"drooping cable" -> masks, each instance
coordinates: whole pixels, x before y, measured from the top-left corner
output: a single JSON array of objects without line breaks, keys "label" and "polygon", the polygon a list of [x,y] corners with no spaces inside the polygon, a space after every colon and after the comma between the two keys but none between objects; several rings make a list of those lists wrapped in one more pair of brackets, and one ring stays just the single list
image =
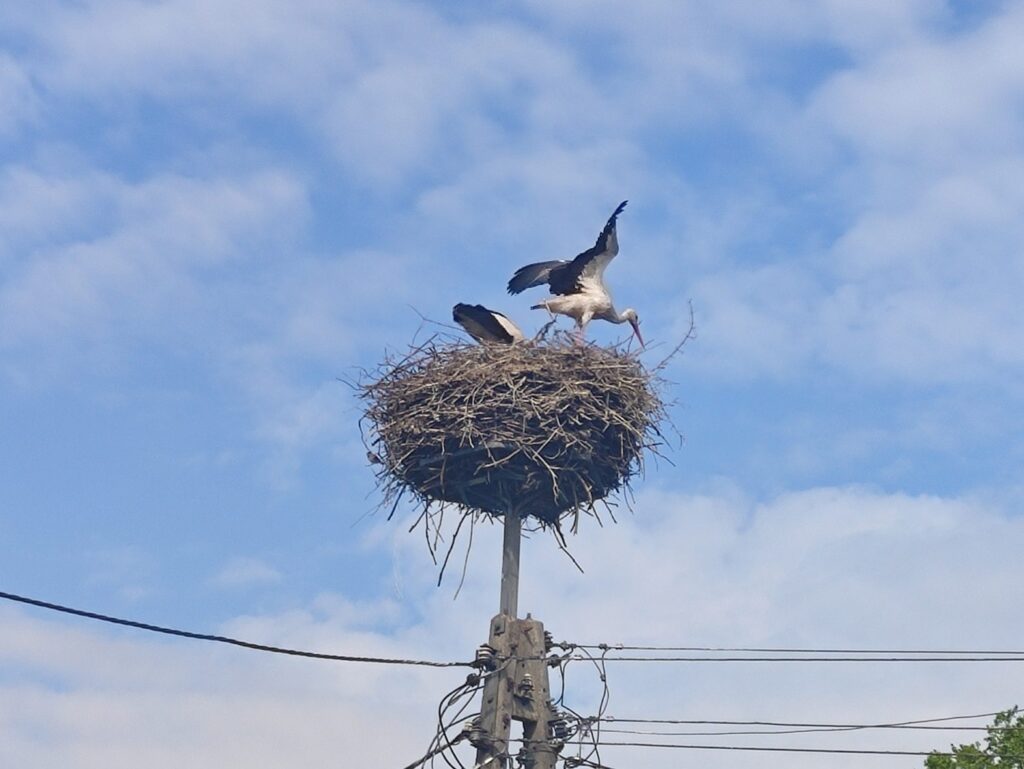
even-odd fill
[{"label": "drooping cable", "polygon": [[252,650],[299,657],[334,661],[397,665],[440,667],[473,667],[473,662],[448,662],[335,654],[308,651],[285,648],[251,642],[223,636],[192,632],[125,619],[69,607],[0,591],[0,598],[54,611],[104,622],[173,636],[228,644]]},{"label": "drooping cable", "polygon": [[953,649],[885,649],[847,648],[811,648],[765,647],[685,646],[631,645],[616,643],[586,644],[572,643],[572,647],[583,649],[607,649],[614,652],[621,651],[707,652],[712,653],[753,653],[776,654],[836,654],[859,655],[926,655],[937,656],[960,655],[996,655],[1024,657],[1024,650],[995,650],[989,649],[975,650]]}]

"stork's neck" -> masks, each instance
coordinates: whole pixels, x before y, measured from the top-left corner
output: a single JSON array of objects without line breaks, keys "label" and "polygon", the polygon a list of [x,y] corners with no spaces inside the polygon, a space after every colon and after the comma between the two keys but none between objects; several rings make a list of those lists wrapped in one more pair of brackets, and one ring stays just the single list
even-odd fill
[{"label": "stork's neck", "polygon": [[609,309],[597,316],[604,320],[617,324],[626,323],[630,318],[623,312],[621,313],[611,306]]}]

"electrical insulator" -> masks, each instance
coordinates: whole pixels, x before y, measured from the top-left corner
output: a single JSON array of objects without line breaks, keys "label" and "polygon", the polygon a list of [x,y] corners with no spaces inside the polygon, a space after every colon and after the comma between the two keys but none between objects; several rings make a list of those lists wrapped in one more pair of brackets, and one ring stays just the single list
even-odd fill
[{"label": "electrical insulator", "polygon": [[532,675],[529,673],[524,673],[519,683],[517,692],[520,697],[529,698],[532,696],[534,689],[534,685]]},{"label": "electrical insulator", "polygon": [[567,721],[563,716],[560,715],[556,720],[549,722],[551,737],[557,740],[562,741],[566,740],[569,735],[569,725]]},{"label": "electrical insulator", "polygon": [[487,644],[482,644],[476,651],[474,665],[487,670],[494,670],[496,667],[496,650]]},{"label": "electrical insulator", "polygon": [[481,726],[479,719],[465,721],[462,732],[473,746],[479,748],[486,747],[489,743],[488,734]]},{"label": "electrical insulator", "polygon": [[545,652],[549,651],[553,648],[554,644],[553,636],[550,631],[545,630],[544,632]]}]

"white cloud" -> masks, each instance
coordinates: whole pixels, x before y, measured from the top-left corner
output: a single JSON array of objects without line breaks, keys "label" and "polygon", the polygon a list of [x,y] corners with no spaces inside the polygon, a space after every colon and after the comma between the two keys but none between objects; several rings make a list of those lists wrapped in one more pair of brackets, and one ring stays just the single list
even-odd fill
[{"label": "white cloud", "polygon": [[34,88],[28,75],[18,63],[8,55],[0,54],[0,137],[6,137],[16,132],[21,126],[37,117],[38,113],[39,101]]},{"label": "white cloud", "polygon": [[716,375],[748,375],[753,370],[759,375],[790,376],[799,371],[814,347],[818,330],[814,320],[813,298],[819,289],[805,270],[788,264],[719,272],[696,281],[691,288],[695,303],[700,342],[691,352],[691,360],[705,370],[713,370]]},{"label": "white cloud", "polygon": [[1017,245],[1024,232],[1014,211],[1019,209],[1020,195],[1010,180],[1022,166],[1022,159],[1004,159],[997,167],[978,167],[970,175],[939,178],[906,204],[866,211],[835,245],[834,253],[840,286],[820,305],[825,359],[842,362],[861,361],[883,374],[916,381],[1000,380],[1005,373],[1019,369],[1024,362],[1019,352],[1024,341],[1024,326],[1016,309],[1016,297],[1024,281]]},{"label": "white cloud", "polygon": [[[411,761],[420,751],[423,737],[410,730],[378,731],[381,724],[430,722],[432,707],[425,705],[430,690],[451,688],[459,674],[366,666],[301,665],[294,660],[187,644],[151,643],[135,638],[117,640],[90,628],[80,630],[4,612],[5,637],[0,652],[14,678],[5,676],[0,701],[1,754],[6,765],[34,769],[56,765],[77,769],[136,765],[140,760],[155,767],[245,765],[256,767],[314,767],[343,757],[367,766],[383,758],[393,764]],[[62,683],[60,689],[34,677],[33,670]],[[332,639],[337,643],[348,644],[343,634]]]},{"label": "white cloud", "polygon": [[[21,255],[0,289],[0,341],[9,346],[39,340],[89,338],[96,333],[152,331],[170,314],[184,319],[183,310],[196,299],[191,281],[202,272],[244,258],[280,231],[291,230],[306,212],[302,189],[285,174],[266,172],[239,179],[199,179],[168,175],[131,185],[100,174],[84,180],[44,179],[33,173],[12,173],[7,193],[13,198],[27,185],[30,194],[51,195],[54,191],[73,219],[88,220],[77,208],[103,209],[107,216],[91,218],[89,235],[75,234],[64,242],[48,243]],[[30,216],[23,230],[38,229]]]},{"label": "white cloud", "polygon": [[0,176],[0,260],[12,263],[41,248],[82,238],[108,222],[119,194],[120,183],[111,176],[91,170],[83,170],[76,174],[66,167],[57,173],[12,163],[4,167]]},{"label": "white cloud", "polygon": [[[266,169],[203,178],[166,173],[136,182],[71,163],[65,171],[9,166],[0,184],[0,259],[7,259],[0,287],[0,344],[11,353],[5,362],[6,378],[27,388],[65,378],[69,372],[108,370],[140,341],[159,354],[184,350],[206,373],[221,377],[250,398],[259,436],[287,456],[286,465],[294,465],[299,453],[336,428],[341,412],[331,414],[345,390],[334,378],[345,373],[341,362],[360,339],[351,332],[382,306],[371,298],[388,289],[399,295],[394,260],[347,254],[323,262],[312,259],[302,246],[309,215],[307,189],[288,173]],[[331,365],[314,385],[299,382],[292,369],[297,361]],[[351,277],[372,278],[375,271],[382,276],[373,292]]]},{"label": "white cloud", "polygon": [[121,598],[131,603],[152,595],[159,568],[158,558],[151,553],[134,545],[88,551],[85,555],[87,563],[88,575],[86,581],[88,585],[113,591]]},{"label": "white cloud", "polygon": [[[417,212],[430,221],[450,222],[458,228],[457,239],[474,242],[474,248],[453,256],[463,266],[479,263],[478,249],[496,250],[510,259],[525,261],[571,257],[592,244],[605,219],[624,194],[638,195],[653,184],[636,145],[624,142],[600,142],[573,148],[552,144],[504,149],[461,171],[447,183],[431,186],[417,201]],[[508,261],[509,273],[517,262]],[[627,219],[620,226],[631,227]]]},{"label": "white cloud", "polygon": [[[52,109],[74,97],[101,111],[141,95],[173,111],[183,127],[228,125],[213,141],[238,141],[245,120],[270,115],[323,145],[300,149],[340,163],[324,173],[277,170],[293,158],[195,179],[161,168],[137,182],[89,168],[57,173],[27,164],[6,168],[0,182],[0,260],[13,265],[2,291],[0,341],[10,349],[61,339],[101,343],[118,333],[151,342],[185,339],[241,388],[260,417],[255,432],[283,448],[276,462],[284,483],[302,450],[339,434],[341,421],[327,381],[350,359],[417,325],[405,303],[443,321],[452,302],[465,299],[505,304],[501,283],[518,261],[571,255],[587,245],[605,210],[623,196],[634,199],[623,239],[624,260],[612,275],[621,303],[637,306],[652,333],[695,298],[700,339],[686,358],[691,371],[710,377],[790,379],[824,364],[860,381],[958,382],[997,381],[1018,372],[1023,339],[1016,311],[1019,153],[1014,154],[1015,101],[1020,88],[1012,45],[1020,14],[1001,8],[975,27],[956,28],[942,2],[779,3],[769,12],[748,3],[641,3],[625,17],[611,6],[559,3],[518,14],[450,14],[411,4],[254,3],[176,1],[52,4],[10,23],[30,39],[16,65],[28,83],[42,83]],[[320,189],[337,184],[393,193],[403,214],[373,209],[375,244],[311,255],[308,227]],[[700,181],[678,178],[689,166],[671,153],[708,151],[695,135],[733,129],[754,139],[750,179],[719,181],[713,168]],[[803,73],[795,87],[782,71],[799,60],[804,45],[835,54],[820,72]],[[970,109],[947,108],[934,85],[938,71],[974,94]],[[837,219],[825,226],[799,218],[810,198]],[[187,152],[210,157],[209,136],[199,131]],[[242,147],[230,162],[251,163],[266,148]],[[240,283],[223,279],[243,259],[251,270]],[[16,362],[4,364],[11,380],[32,382]],[[876,119],[895,99],[896,120]],[[132,118],[118,118],[117,126],[130,133]]]},{"label": "white cloud", "polygon": [[[524,542],[521,611],[532,611],[558,639],[586,642],[761,646],[1015,648],[1024,625],[1006,590],[1018,578],[1018,554],[1024,543],[1024,520],[969,498],[893,495],[855,487],[809,489],[757,503],[733,489],[689,496],[652,492],[640,495],[636,512],[601,530],[589,519],[569,545],[588,573],[580,576],[545,534]],[[69,768],[180,764],[183,757],[198,766],[234,764],[316,766],[342,754],[351,762],[405,765],[427,747],[438,698],[461,679],[461,673],[290,660],[196,643],[125,635],[5,609],[0,654],[7,672],[0,686],[0,745],[24,769],[60,764]],[[1010,706],[1019,694],[1005,665],[768,665],[612,663],[609,668],[612,714],[622,716],[877,722],[979,712]],[[484,636],[496,603],[499,526],[479,528],[462,596],[451,601],[458,575],[450,575],[441,590],[431,588],[435,571],[419,538],[393,522],[380,525],[395,538],[407,603],[383,597],[363,602],[326,594],[305,609],[234,619],[220,632],[266,643],[341,653],[440,659],[466,659]],[[940,748],[958,735],[872,733],[778,739],[778,744],[833,747]],[[570,667],[569,700],[585,711],[593,706],[598,683],[580,662]],[[657,753],[606,751],[609,765],[662,766],[665,758]],[[814,765],[808,758],[763,756],[764,766]],[[729,766],[728,759],[700,754],[701,765]],[[853,757],[838,766],[862,766]]]},{"label": "white cloud", "polygon": [[347,87],[339,89],[325,115],[324,130],[337,157],[356,177],[390,187],[419,173],[429,179],[445,179],[458,170],[487,162],[495,155],[504,155],[531,136],[558,137],[571,142],[581,136],[592,136],[598,126],[578,119],[579,111],[600,111],[606,105],[592,82],[587,80],[565,48],[520,26],[508,24],[450,24],[435,18],[404,19],[386,39],[380,38],[361,71]]},{"label": "white cloud", "polygon": [[900,163],[925,162],[934,167],[960,167],[979,155],[986,156],[1019,146],[1019,109],[1024,97],[1024,57],[1016,43],[1024,31],[1024,12],[1012,3],[997,11],[978,28],[958,35],[901,41],[831,79],[816,94],[810,107],[837,133],[861,151]]},{"label": "white cloud", "polygon": [[282,579],[282,575],[275,569],[260,559],[245,557],[234,557],[224,565],[211,581],[216,586],[226,588],[242,588],[279,583]]},{"label": "white cloud", "polygon": [[[1014,301],[1024,281],[1020,268],[1019,179],[1022,157],[1020,109],[1024,93],[1016,41],[1024,18],[1016,7],[1001,7],[975,25],[956,25],[944,3],[894,3],[875,16],[854,2],[808,7],[793,3],[773,10],[773,20],[754,14],[737,35],[753,34],[746,56],[763,43],[780,46],[802,39],[824,45],[833,40],[846,50],[841,70],[819,72],[804,108],[798,95],[773,92],[785,84],[769,79],[764,89],[739,85],[731,89],[750,125],[785,182],[799,182],[792,202],[785,184],[769,187],[756,206],[744,208],[709,194],[685,214],[707,222],[686,230],[702,239],[689,244],[688,266],[695,269],[676,299],[695,298],[701,338],[689,359],[700,373],[727,377],[802,376],[823,363],[861,381],[914,383],[1007,382],[1019,373],[1024,335]],[[722,14],[736,14],[745,4],[722,4]]]},{"label": "white cloud", "polygon": [[773,266],[713,265],[686,289],[696,302],[701,338],[693,359],[702,371],[731,376],[799,376],[820,362],[869,382],[900,380],[913,383],[1000,382],[1021,368],[1024,331],[1016,299],[1024,282],[1019,249],[1024,230],[1017,216],[1022,200],[1015,181],[1024,165],[1024,156],[1005,156],[998,161],[978,163],[968,172],[909,182],[906,198],[897,201],[889,191],[878,202],[858,209],[842,235],[813,258],[798,253]]},{"label": "white cloud", "polygon": [[[534,4],[527,20],[461,20],[409,3],[135,2],[44,3],[14,24],[31,37],[20,60],[0,59],[0,133],[39,116],[40,93],[53,110],[70,103],[117,118],[115,131],[131,135],[135,96],[173,112],[189,158],[209,156],[204,141],[246,144],[246,120],[267,118],[317,142],[292,148],[307,171],[279,170],[289,159],[250,160],[279,151],[264,133],[230,157],[245,169],[185,176],[179,155],[128,177],[88,167],[91,144],[75,162],[25,160],[0,175],[0,345],[42,360],[60,343],[136,339],[165,344],[174,336],[244,395],[259,439],[274,447],[271,474],[282,486],[294,481],[301,455],[314,446],[351,444],[355,414],[345,387],[332,381],[347,361],[418,324],[406,301],[423,310],[501,294],[507,260],[568,256],[589,244],[609,206],[628,195],[631,205],[615,280],[624,301],[638,284],[666,303],[646,318],[672,315],[672,297],[695,297],[700,338],[684,361],[705,376],[798,378],[824,364],[854,380],[932,385],[1013,380],[1021,369],[1020,281],[1020,11],[1007,5],[970,30],[948,28],[949,7],[938,1],[733,3]],[[643,494],[636,514],[603,531],[592,525],[571,545],[588,572],[580,577],[544,536],[525,545],[523,604],[568,640],[783,644],[1011,646],[1024,628],[1005,591],[1017,579],[1021,520],[973,499],[888,494],[861,488],[823,488],[754,503],[739,493]],[[405,764],[424,750],[436,701],[461,675],[330,666],[103,632],[6,611],[0,643],[0,751],[12,766],[295,766]],[[1012,705],[1013,682],[1002,667],[613,667],[611,682],[616,714],[860,720],[938,715]],[[463,594],[453,603],[454,575],[439,592],[419,539],[388,523],[396,539],[396,569],[409,603],[330,596],[282,614],[236,618],[224,627],[257,640],[369,654],[462,658],[482,640],[496,595],[496,528],[479,531]],[[367,202],[378,244],[310,254],[312,199],[330,185],[373,190],[407,213],[396,215]],[[879,445],[956,441],[930,411],[921,418],[832,437],[809,425],[810,440],[787,442],[791,466],[862,458]],[[240,558],[213,578],[220,585],[273,584],[282,575],[267,563]],[[748,167],[696,134],[752,136]],[[787,77],[770,68],[802,65],[804,45],[843,70]],[[98,577],[129,593],[153,580],[130,564]],[[663,755],[610,754],[610,765],[663,766]],[[676,178],[692,168],[685,153],[714,155],[700,181]],[[570,686],[585,708],[596,684],[576,668]],[[996,406],[975,414],[983,438],[1000,416]],[[808,209],[833,218],[809,223]]]},{"label": "white cloud", "polygon": [[329,75],[350,66],[354,53],[345,27],[358,27],[359,3],[343,8],[324,2],[305,3],[301,9],[276,0],[257,2],[231,0],[213,5],[192,0],[146,3],[117,0],[113,2],[88,2],[71,7],[55,3],[19,23],[27,35],[37,43],[41,53],[37,65],[40,76],[54,89],[88,94],[102,103],[105,94],[134,89],[170,98],[216,95],[261,103],[270,100],[302,105],[309,94],[321,92]]},{"label": "white cloud", "polygon": [[451,22],[428,8],[408,3],[307,3],[300,9],[279,0],[221,3],[214,7],[194,0],[177,0],[156,4],[131,2],[89,3],[77,7],[51,6],[46,13],[19,23],[39,47],[25,57],[32,71],[56,96],[87,94],[96,106],[113,105],[117,94],[138,93],[179,105],[180,117],[202,121],[211,101],[247,110],[276,110],[321,139],[349,173],[366,184],[391,188],[418,173],[434,175],[451,164],[482,156],[514,140],[504,125],[572,133],[587,125],[575,119],[573,110],[600,106],[596,91],[580,77],[572,57],[558,44],[519,25],[485,22]]}]

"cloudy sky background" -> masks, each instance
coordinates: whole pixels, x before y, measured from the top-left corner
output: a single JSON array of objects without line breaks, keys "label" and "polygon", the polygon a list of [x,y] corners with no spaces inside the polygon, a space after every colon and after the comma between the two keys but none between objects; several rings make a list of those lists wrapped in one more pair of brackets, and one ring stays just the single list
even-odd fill
[{"label": "cloudy sky background", "polygon": [[[1021,648],[1024,422],[1024,47],[1024,4],[906,0],[477,3],[238,0],[43,0],[0,6],[0,590],[162,624],[329,652],[456,660],[470,657],[496,607],[498,531],[478,529],[461,595],[452,576],[440,587],[421,538],[371,512],[377,500],[356,425],[360,405],[340,381],[411,340],[424,316],[445,322],[455,300],[501,307],[531,332],[544,320],[502,287],[520,263],[571,256],[589,245],[617,202],[631,199],[619,225],[621,255],[608,273],[620,305],[638,308],[654,364],[684,335],[692,299],[699,335],[671,365],[673,418],[686,440],[650,471],[618,526],[587,525],[571,544],[584,576],[543,536],[525,542],[521,602],[561,640],[679,645],[964,648]],[[437,701],[463,673],[301,661],[142,634],[0,605],[0,764],[13,767],[405,766],[427,748]],[[620,717],[881,722],[995,711],[1022,702],[1019,665],[619,665],[610,668],[611,713]],[[608,750],[609,766],[920,766],[920,759]],[[974,733],[877,733],[761,738],[747,744],[923,750],[975,738]],[[596,706],[597,682],[583,666],[569,667],[569,700],[584,712]],[[600,341],[621,337],[622,328],[593,328]]]}]

